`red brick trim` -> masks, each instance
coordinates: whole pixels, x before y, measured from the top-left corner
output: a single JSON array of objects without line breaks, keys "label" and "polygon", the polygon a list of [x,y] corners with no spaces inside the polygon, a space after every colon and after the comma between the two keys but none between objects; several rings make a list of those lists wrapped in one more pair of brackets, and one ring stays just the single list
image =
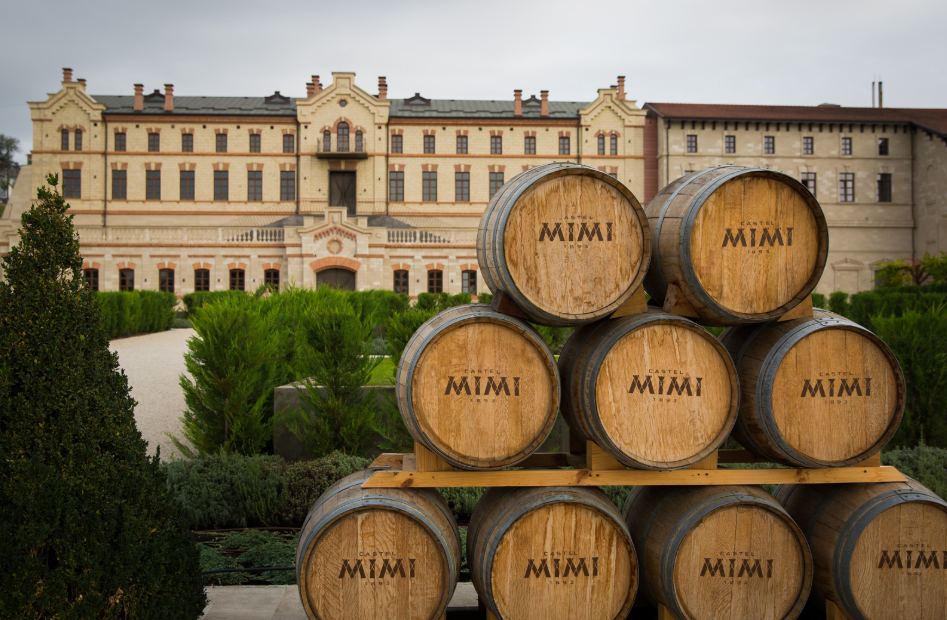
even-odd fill
[{"label": "red brick trim", "polygon": [[282,130],[282,134],[285,135],[296,135],[296,130],[295,128],[291,129],[283,128]]},{"label": "red brick trim", "polygon": [[100,263],[96,262],[94,262],[84,261],[82,265],[82,269],[97,269],[97,270],[101,267]]},{"label": "red brick trim", "polygon": [[127,128],[125,127],[113,127],[113,133],[127,133]]},{"label": "red brick trim", "polygon": [[184,171],[194,171],[196,168],[196,164],[192,163],[179,163],[178,166],[179,166],[179,170]]},{"label": "red brick trim", "polygon": [[471,166],[472,165],[464,165],[460,164],[462,165],[456,165],[454,166],[455,172],[470,172]]},{"label": "red brick trim", "polygon": [[134,264],[136,263],[126,262],[120,262],[116,264],[116,268],[120,270],[123,269],[130,269],[134,270],[136,265]]},{"label": "red brick trim", "polygon": [[391,129],[390,135],[394,136],[395,135],[403,135],[404,131],[403,129]]},{"label": "red brick trim", "polygon": [[571,137],[571,132],[569,131],[559,131],[559,137]]},{"label": "red brick trim", "polygon": [[215,128],[215,134],[227,134],[228,132],[228,128]]},{"label": "red brick trim", "polygon": [[212,267],[212,263],[206,263],[194,262],[196,263],[192,263],[192,267],[194,270],[201,269],[205,269],[209,271]]},{"label": "red brick trim", "polygon": [[436,164],[422,164],[422,171],[425,172],[435,172],[437,171],[438,165]]},{"label": "red brick trim", "polygon": [[261,163],[253,164],[255,163],[248,163],[246,164],[248,172],[249,171],[262,171],[263,169],[263,164]]},{"label": "red brick trim", "polygon": [[389,164],[388,168],[389,172],[403,172],[405,169],[405,164]]},{"label": "red brick trim", "polygon": [[434,270],[438,270],[442,271],[446,268],[443,264],[439,263],[430,263],[425,265],[425,268],[429,271]]},{"label": "red brick trim", "polygon": [[228,171],[229,169],[230,164],[228,163],[215,163],[212,165],[214,171]]},{"label": "red brick trim", "polygon": [[246,270],[247,265],[243,263],[237,263],[231,262],[233,263],[228,263],[227,266],[228,270],[238,269],[245,270]]},{"label": "red brick trim", "polygon": [[361,263],[354,259],[342,257],[328,257],[320,259],[308,263],[312,270],[317,273],[324,270],[332,268],[341,268],[356,272],[360,269]]},{"label": "red brick trim", "polygon": [[336,120],[334,124],[329,128],[332,133],[337,133],[337,129],[340,122],[346,122],[350,127],[350,131],[354,132],[354,126],[351,120],[345,117],[341,117]]},{"label": "red brick trim", "polygon": [[279,167],[280,171],[295,171],[296,169],[296,164],[291,163],[289,164],[280,164]]},{"label": "red brick trim", "polygon": [[404,263],[398,264],[400,263],[392,263],[391,266],[392,270],[395,271],[401,270],[410,271],[410,264]]},{"label": "red brick trim", "polygon": [[182,127],[181,130],[182,135],[185,134],[193,134],[194,132],[194,128]]},{"label": "red brick trim", "polygon": [[143,165],[145,165],[145,169],[151,171],[156,170],[160,171],[162,166],[162,163],[154,163],[156,162],[148,163],[147,162]]},{"label": "red brick trim", "polygon": [[176,264],[171,262],[167,263],[163,262],[159,262],[156,266],[158,270],[163,269],[172,269],[172,270],[176,269],[177,265]]},{"label": "red brick trim", "polygon": [[535,137],[536,135],[536,131],[524,131],[524,136],[529,137]]},{"label": "red brick trim", "polygon": [[128,164],[127,162],[121,163],[116,162],[112,162],[110,163],[110,167],[113,171],[116,170],[127,170],[128,168]]},{"label": "red brick trim", "polygon": [[500,172],[504,172],[506,167],[505,165],[489,165],[488,168],[489,172],[493,173]]},{"label": "red brick trim", "polygon": [[83,166],[83,162],[59,162],[63,170],[81,170],[82,166]]},{"label": "red brick trim", "polygon": [[260,135],[262,131],[262,129],[258,129],[248,128],[248,131],[249,135]]},{"label": "red brick trim", "polygon": [[456,130],[456,135],[459,136],[468,136],[469,131],[467,130],[458,130],[460,129]]},{"label": "red brick trim", "polygon": [[491,136],[501,136],[503,135],[503,131],[501,130],[491,130],[490,133]]},{"label": "red brick trim", "polygon": [[280,269],[281,271],[281,264],[277,263],[265,263],[263,264],[262,265],[262,269],[265,270],[270,270],[270,269],[279,271]]},{"label": "red brick trim", "polygon": [[423,131],[423,135],[426,136],[430,135],[433,136],[436,134],[436,130],[432,129],[424,129]]},{"label": "red brick trim", "polygon": [[150,133],[159,134],[161,133],[161,127],[150,127],[146,129],[147,133],[152,134]]},{"label": "red brick trim", "polygon": [[463,271],[478,271],[479,269],[478,264],[474,263],[475,264],[461,264],[460,266],[460,270]]}]

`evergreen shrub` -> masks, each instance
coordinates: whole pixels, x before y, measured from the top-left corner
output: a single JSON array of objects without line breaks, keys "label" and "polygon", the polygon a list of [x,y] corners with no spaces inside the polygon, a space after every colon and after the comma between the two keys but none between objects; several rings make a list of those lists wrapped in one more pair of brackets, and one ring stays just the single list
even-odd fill
[{"label": "evergreen shrub", "polygon": [[136,291],[132,292],[97,292],[97,299],[101,309],[102,320],[109,338],[113,338],[143,333],[151,333],[166,330],[171,327],[175,317],[174,308],[177,301],[173,293],[150,291]]},{"label": "evergreen shrub", "polygon": [[285,482],[285,498],[278,508],[274,521],[285,526],[300,527],[314,504],[323,493],[333,484],[344,477],[367,468],[371,464],[370,460],[358,456],[346,455],[339,452],[334,452],[320,459],[292,462],[280,461],[268,461],[267,466],[271,472],[282,477]]},{"label": "evergreen shrub", "polygon": [[894,466],[902,473],[918,481],[943,499],[947,500],[947,449],[931,447],[923,443],[912,448],[896,449],[882,452],[882,461],[884,465]]}]

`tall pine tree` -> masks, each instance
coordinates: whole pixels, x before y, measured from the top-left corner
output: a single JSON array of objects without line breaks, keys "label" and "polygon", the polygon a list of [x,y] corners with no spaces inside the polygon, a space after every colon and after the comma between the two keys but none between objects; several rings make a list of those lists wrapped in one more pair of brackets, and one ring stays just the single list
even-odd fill
[{"label": "tall pine tree", "polygon": [[125,375],[118,368],[117,357],[109,351],[94,292],[87,289],[82,276],[79,243],[64,201],[55,188],[58,178],[51,174],[47,181],[54,189],[39,188],[37,204],[22,219],[21,242],[3,260],[7,282],[0,283],[0,541],[0,618],[65,618],[194,619],[200,615],[205,603],[197,552],[156,458],[147,457],[146,444],[135,426],[134,405]]}]

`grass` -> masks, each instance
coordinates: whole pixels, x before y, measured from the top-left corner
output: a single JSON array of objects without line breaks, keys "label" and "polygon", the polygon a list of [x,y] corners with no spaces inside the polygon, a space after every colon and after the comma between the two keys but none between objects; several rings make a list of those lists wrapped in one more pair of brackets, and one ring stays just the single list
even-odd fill
[{"label": "grass", "polygon": [[375,370],[371,378],[370,385],[393,385],[397,363],[388,357],[385,357]]}]

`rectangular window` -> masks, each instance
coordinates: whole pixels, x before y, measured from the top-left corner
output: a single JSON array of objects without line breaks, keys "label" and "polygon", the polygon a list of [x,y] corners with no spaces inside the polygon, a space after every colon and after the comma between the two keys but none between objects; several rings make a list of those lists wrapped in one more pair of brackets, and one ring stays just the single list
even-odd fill
[{"label": "rectangular window", "polygon": [[225,170],[223,171],[214,171],[214,200],[223,201],[229,200],[229,172]]},{"label": "rectangular window", "polygon": [[468,137],[463,135],[458,135],[456,138],[456,154],[468,154]]},{"label": "rectangular window", "polygon": [[697,135],[686,135],[686,153],[697,153]]},{"label": "rectangular window", "polygon": [[569,136],[560,136],[559,139],[559,155],[569,155],[571,151],[570,138]]},{"label": "rectangular window", "polygon": [[161,200],[161,175],[160,170],[146,170],[146,200]]},{"label": "rectangular window", "polygon": [[210,290],[210,283],[209,270],[205,269],[195,269],[194,274],[194,291],[199,292],[203,291],[205,292]]},{"label": "rectangular window", "polygon": [[605,155],[605,136],[602,134],[600,134],[597,139],[598,151],[598,155]]},{"label": "rectangular window", "polygon": [[81,129],[76,129],[75,133],[74,144],[74,150],[81,151],[83,147],[83,133]]},{"label": "rectangular window", "polygon": [[389,200],[394,201],[404,201],[404,172],[393,172],[389,172]]},{"label": "rectangular window", "polygon": [[613,157],[618,155],[618,134],[612,134],[610,138],[610,153]]},{"label": "rectangular window", "polygon": [[854,202],[854,173],[840,173],[839,178],[839,202]]},{"label": "rectangular window", "polygon": [[195,171],[190,171],[182,170],[180,173],[180,201],[195,200]]},{"label": "rectangular window", "polygon": [[437,201],[437,171],[431,172],[422,172],[422,201]]},{"label": "rectangular window", "polygon": [[536,140],[535,136],[526,136],[524,140],[524,154],[536,154]]},{"label": "rectangular window", "polygon": [[813,196],[816,196],[816,173],[812,172],[803,172],[801,175],[801,181],[804,186],[808,189]]},{"label": "rectangular window", "polygon": [[470,198],[470,176],[469,172],[455,172],[455,201],[462,202],[469,202]]},{"label": "rectangular window", "polygon": [[262,171],[248,171],[247,176],[247,186],[248,190],[247,199],[249,201],[262,201]]},{"label": "rectangular window", "polygon": [[814,154],[814,137],[803,137],[803,155],[810,155]]},{"label": "rectangular window", "polygon": [[123,292],[130,292],[134,290],[134,269],[119,269],[119,290]]},{"label": "rectangular window", "polygon": [[399,135],[391,135],[391,153],[403,153],[403,136]]},{"label": "rectangular window", "polygon": [[732,154],[736,152],[735,143],[735,136],[729,135],[725,137],[725,153]]},{"label": "rectangular window", "polygon": [[126,135],[124,132],[114,133],[114,150],[117,152],[126,152]]},{"label": "rectangular window", "polygon": [[63,198],[81,198],[81,170],[63,170]]},{"label": "rectangular window", "polygon": [[127,198],[127,171],[123,170],[114,170],[112,173],[112,200],[123,200]]},{"label": "rectangular window", "polygon": [[280,201],[295,201],[295,171],[281,171],[280,176]]},{"label": "rectangular window", "polygon": [[428,293],[439,293],[443,292],[443,272],[440,270],[430,270],[428,273]]},{"label": "rectangular window", "polygon": [[160,152],[160,133],[148,133],[148,152]]},{"label": "rectangular window", "polygon": [[462,292],[471,294],[472,295],[477,295],[477,272],[472,270],[466,270],[462,272]]},{"label": "rectangular window", "polygon": [[500,190],[504,183],[504,172],[490,172],[489,175],[489,183],[490,199]]},{"label": "rectangular window", "polygon": [[242,269],[231,269],[229,273],[230,277],[230,290],[245,290],[245,271]]},{"label": "rectangular window", "polygon": [[173,269],[161,269],[159,272],[159,291],[174,293],[174,275],[175,273]]},{"label": "rectangular window", "polygon": [[423,139],[423,152],[426,154],[435,154],[435,135],[426,135]]},{"label": "rectangular window", "polygon": [[[888,138],[878,138],[878,156],[885,156],[889,155],[889,142]],[[79,150],[79,147],[76,148]]]},{"label": "rectangular window", "polygon": [[409,272],[406,270],[395,270],[394,273],[393,289],[396,294],[408,294],[409,280]]},{"label": "rectangular window", "polygon": [[227,134],[216,134],[216,152],[223,153],[227,152]]},{"label": "rectangular window", "polygon": [[890,173],[879,173],[877,176],[877,202],[892,202],[892,182]]},{"label": "rectangular window", "polygon": [[490,154],[502,154],[502,136],[491,136],[490,143]]},{"label": "rectangular window", "polygon": [[295,136],[291,134],[287,134],[283,136],[283,153],[291,153],[295,152]]},{"label": "rectangular window", "polygon": [[182,135],[182,152],[193,152],[194,143],[193,140],[193,134],[186,133]]},{"label": "rectangular window", "polygon": [[256,153],[261,152],[261,134],[251,134],[249,137],[249,152]]},{"label": "rectangular window", "polygon": [[852,155],[852,137],[843,137],[841,140],[841,155]]},{"label": "rectangular window", "polygon": [[264,271],[264,283],[269,286],[272,290],[277,291],[279,290],[280,278],[280,271],[277,269],[268,269]]},{"label": "rectangular window", "polygon": [[84,269],[83,274],[86,281],[87,286],[90,290],[97,291],[99,290],[98,277],[98,269],[91,268],[93,269]]},{"label": "rectangular window", "polygon": [[775,136],[764,136],[764,154],[775,154]]},{"label": "rectangular window", "polygon": [[61,130],[61,151],[69,151],[69,130]]}]

